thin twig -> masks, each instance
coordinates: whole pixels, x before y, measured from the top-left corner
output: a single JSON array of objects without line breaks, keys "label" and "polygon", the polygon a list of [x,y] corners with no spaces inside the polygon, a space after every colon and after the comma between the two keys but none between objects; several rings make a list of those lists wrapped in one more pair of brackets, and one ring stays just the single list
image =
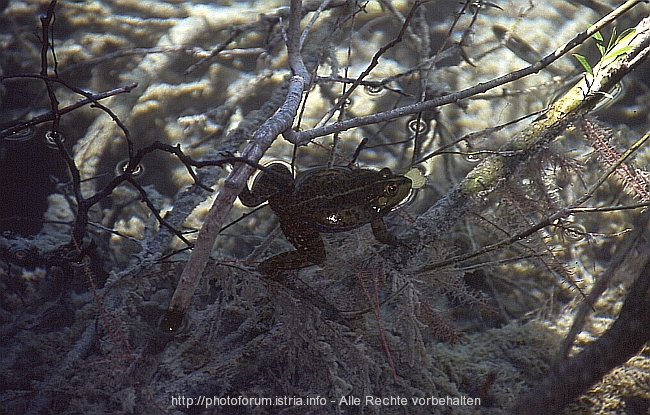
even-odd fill
[{"label": "thin twig", "polygon": [[461,100],[522,78],[540,71],[588,39],[595,33],[604,27],[639,3],[643,0],[629,0],[609,14],[539,61],[527,67],[490,80],[451,94],[387,111],[342,121],[300,132],[288,131],[283,134],[284,138],[296,145],[305,145],[315,138],[324,136],[362,126],[390,121],[408,115],[413,114],[448,104],[457,102]]},{"label": "thin twig", "polygon": [[[100,100],[123,93],[130,93],[138,84],[134,82],[128,85],[101,93],[91,94],[87,97],[84,93],[85,98],[81,99],[75,103],[56,110],[59,117],[88,104],[95,104]],[[24,129],[49,121],[53,121],[56,117],[54,111],[49,112],[36,116],[29,120],[17,122],[0,130],[0,138],[6,138]],[[14,76],[6,76],[0,80],[30,77],[42,79],[43,77],[39,75],[16,75]],[[49,77],[45,77],[55,82],[60,81]]]},{"label": "thin twig", "polygon": [[[401,42],[411,20],[415,12],[420,5],[427,0],[417,0],[413,5],[400,30],[396,38],[380,48],[373,56],[371,62],[361,74],[356,78],[352,84],[338,100],[334,106],[324,116],[314,129],[317,129],[325,124],[332,117],[335,112],[341,108],[351,95],[361,83],[379,63],[379,59],[390,49]],[[296,143],[290,140],[291,142]]]},{"label": "thin twig", "polygon": [[51,50],[55,64],[54,70],[55,78],[58,77],[55,54],[54,55],[53,35],[54,11],[56,4],[56,0],[52,0],[49,5],[46,16],[41,17],[42,30],[41,60],[41,75],[45,83],[53,114],[52,126],[51,130],[57,135],[60,119],[60,115],[58,111],[58,107],[59,103],[54,91],[53,80],[48,75],[48,51]]}]

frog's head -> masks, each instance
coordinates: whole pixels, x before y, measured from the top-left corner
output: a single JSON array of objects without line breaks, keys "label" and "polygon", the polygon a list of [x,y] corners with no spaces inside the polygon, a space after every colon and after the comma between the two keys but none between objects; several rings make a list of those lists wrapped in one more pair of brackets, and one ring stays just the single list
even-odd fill
[{"label": "frog's head", "polygon": [[377,192],[372,201],[373,208],[381,215],[388,213],[399,205],[410,194],[412,186],[412,181],[408,177],[400,175],[393,174],[389,168],[384,168],[378,172],[379,177],[377,180],[375,188]]}]

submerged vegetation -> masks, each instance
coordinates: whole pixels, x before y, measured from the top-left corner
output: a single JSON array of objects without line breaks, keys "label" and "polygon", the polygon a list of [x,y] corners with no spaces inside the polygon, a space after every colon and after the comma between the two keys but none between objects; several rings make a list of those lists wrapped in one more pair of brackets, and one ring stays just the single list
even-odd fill
[{"label": "submerged vegetation", "polygon": [[[650,328],[647,227],[650,184],[647,171],[650,122],[647,70],[639,70],[650,50],[650,20],[646,3],[632,0],[614,8],[597,2],[501,2],[355,1],[203,3],[33,0],[7,3],[0,19],[2,102],[0,117],[0,239],[1,411],[11,413],[458,413],[546,413],[550,411],[642,411],[650,406],[647,338]],[[442,405],[416,404],[446,397]]]}]

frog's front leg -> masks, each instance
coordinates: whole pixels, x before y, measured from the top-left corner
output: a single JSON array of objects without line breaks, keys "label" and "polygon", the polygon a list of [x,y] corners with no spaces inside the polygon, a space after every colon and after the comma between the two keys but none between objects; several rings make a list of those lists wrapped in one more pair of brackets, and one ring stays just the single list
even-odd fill
[{"label": "frog's front leg", "polygon": [[285,221],[280,224],[283,233],[287,239],[297,250],[284,252],[267,259],[260,264],[260,271],[267,275],[271,275],[276,274],[280,271],[302,268],[313,265],[320,265],[326,260],[326,253],[324,243],[315,225],[307,221]]},{"label": "frog's front leg", "polygon": [[371,221],[371,227],[374,235],[377,240],[385,244],[395,246],[399,244],[398,238],[391,233],[386,226],[382,218],[378,217]]}]

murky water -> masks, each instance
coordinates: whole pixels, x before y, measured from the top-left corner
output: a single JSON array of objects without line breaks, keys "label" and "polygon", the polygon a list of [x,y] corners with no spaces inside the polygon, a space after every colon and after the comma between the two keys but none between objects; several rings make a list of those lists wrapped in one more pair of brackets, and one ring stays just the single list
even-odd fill
[{"label": "murky water", "polygon": [[[96,287],[104,305],[99,315],[83,261],[66,266],[46,253],[68,242],[77,205],[65,158],[44,139],[52,121],[21,129],[0,139],[0,211],[3,356],[3,411],[28,412],[118,411],[144,414],[154,408],[191,412],[170,400],[172,396],[327,396],[327,406],[308,406],[310,413],[404,413],[401,406],[352,405],[344,407],[329,402],[345,396],[470,396],[484,399],[477,413],[503,413],[523,390],[544,374],[582,296],[606,268],[640,209],[612,209],[580,212],[488,253],[438,268],[437,263],[472,252],[522,232],[581,197],[607,168],[607,155],[615,159],[650,129],[647,62],[606,95],[590,134],[576,121],[477,204],[443,236],[419,248],[418,255],[390,253],[364,228],[326,237],[327,262],[295,275],[342,311],[367,311],[349,327],[332,326],[302,297],[258,277],[254,262],[293,248],[278,231],[266,242],[278,222],[267,207],[224,230],[193,303],[185,332],[173,339],[156,337],[156,321],[167,305],[187,257],[186,244],[177,237],[165,237],[151,207],[192,242],[231,166],[193,169],[212,193],[191,186],[194,180],[178,157],[159,149],[145,154],[133,173],[133,184],[120,184],[89,211],[88,237],[80,246],[92,252],[93,272],[110,283]],[[58,101],[64,145],[79,174],[82,197],[93,197],[128,168],[128,138],[113,116],[127,129],[135,153],[156,141],[179,148],[195,160],[214,160],[241,152],[259,125],[283,102],[289,71],[283,32],[288,24],[288,2],[87,1],[58,2],[53,33],[59,83],[51,87]],[[336,122],[375,115],[466,89],[522,68],[552,52],[612,8],[607,2],[492,2],[478,10],[449,1],[425,3],[411,14],[412,1],[350,3],[331,1],[311,26],[301,51],[313,79],[293,129],[302,132]],[[580,62],[569,54],[542,71],[465,99],[416,114],[360,122],[357,127],[318,137],[298,149],[279,136],[263,160],[292,163],[297,173],[316,166],[348,164],[364,138],[368,140],[355,159],[358,166],[404,173],[415,165],[426,173],[426,182],[403,210],[384,218],[394,233],[408,234],[415,222],[474,168],[531,123],[551,102],[585,76]],[[45,13],[49,2],[31,0],[0,3],[0,71],[4,76],[40,73],[39,17]],[[4,78],[0,95],[0,128],[10,128],[13,123],[46,116],[53,109],[42,79]],[[628,161],[631,175],[608,180],[595,191],[587,206],[609,208],[646,202],[648,145],[640,147]],[[607,292],[591,326],[578,340],[581,345],[611,322],[626,291]],[[618,34],[635,25],[649,10],[641,4],[615,22]],[[130,89],[99,100],[111,113],[88,104],[72,109],[85,93],[98,94],[121,88]],[[594,65],[600,56],[593,38],[575,50]],[[329,111],[362,73],[365,77],[337,111]],[[284,406],[234,408],[238,411],[280,413]],[[605,395],[592,394],[585,402],[597,409],[606,405]],[[308,25],[319,3],[308,2],[302,28]],[[411,22],[397,43],[377,55],[383,46],[396,39],[406,18]],[[245,210],[237,201],[226,223],[240,219]],[[473,413],[473,406],[446,406],[446,413]],[[167,259],[144,263],[144,254],[174,254]],[[409,404],[409,413],[432,413],[433,407]],[[640,246],[624,266],[634,275]],[[486,393],[481,390],[495,369],[499,375]],[[615,408],[622,407],[621,396],[611,393]],[[62,328],[50,314],[66,316]],[[49,74],[54,75],[54,59],[48,55]],[[374,290],[381,305],[372,312]],[[18,241],[33,248],[17,251]],[[449,344],[463,336],[463,346]],[[623,287],[632,281],[618,276]]]}]

